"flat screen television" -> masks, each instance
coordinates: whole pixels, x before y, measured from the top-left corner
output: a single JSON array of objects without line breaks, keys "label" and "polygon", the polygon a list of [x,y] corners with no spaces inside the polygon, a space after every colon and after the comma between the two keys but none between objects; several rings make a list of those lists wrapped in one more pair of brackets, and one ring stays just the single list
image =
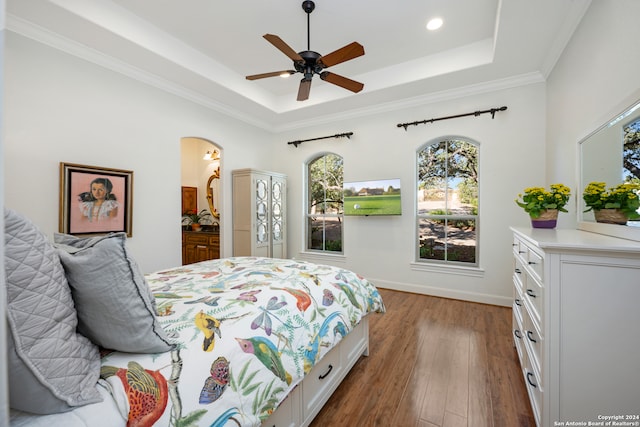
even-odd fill
[{"label": "flat screen television", "polygon": [[344,182],[343,186],[344,202],[344,216],[350,216],[398,215],[401,215],[401,184],[400,179],[384,179],[382,180],[358,181]]}]

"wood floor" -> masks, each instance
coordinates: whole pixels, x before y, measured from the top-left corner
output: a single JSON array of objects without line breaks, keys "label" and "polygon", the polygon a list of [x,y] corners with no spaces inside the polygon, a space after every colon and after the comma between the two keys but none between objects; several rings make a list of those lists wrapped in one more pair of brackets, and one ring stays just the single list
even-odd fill
[{"label": "wood floor", "polygon": [[522,427],[535,426],[511,333],[511,309],[507,308],[380,289],[388,312],[384,315],[374,314],[370,317],[370,356],[361,358],[313,422],[310,427],[342,426],[425,427],[480,427],[487,426]]}]

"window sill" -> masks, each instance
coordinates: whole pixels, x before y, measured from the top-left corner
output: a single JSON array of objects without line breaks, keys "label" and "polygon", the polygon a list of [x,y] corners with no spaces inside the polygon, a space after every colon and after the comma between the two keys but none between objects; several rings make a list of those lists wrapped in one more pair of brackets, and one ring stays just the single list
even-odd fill
[{"label": "window sill", "polygon": [[484,277],[484,269],[477,267],[470,267],[448,264],[438,264],[415,262],[410,263],[411,270],[418,271],[438,273],[454,274],[473,277]]},{"label": "window sill", "polygon": [[347,263],[346,257],[342,254],[334,254],[319,252],[310,252],[307,251],[303,252],[298,252],[298,259],[304,260],[312,262],[325,262],[345,264]]}]

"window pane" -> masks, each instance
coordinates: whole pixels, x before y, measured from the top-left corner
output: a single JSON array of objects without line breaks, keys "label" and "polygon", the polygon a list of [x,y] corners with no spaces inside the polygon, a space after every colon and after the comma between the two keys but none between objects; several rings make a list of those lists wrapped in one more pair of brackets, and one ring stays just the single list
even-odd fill
[{"label": "window pane", "polygon": [[320,250],[336,252],[342,252],[342,222],[340,217],[318,217],[310,216],[307,222],[308,249]]},{"label": "window pane", "polygon": [[314,217],[309,217],[307,223],[307,231],[308,241],[307,245],[308,249],[323,250],[324,236],[324,222],[322,218]]},{"label": "window pane", "polygon": [[342,228],[343,200],[343,158],[334,154],[326,154],[308,163],[308,180],[307,239],[307,249],[342,252]]},{"label": "window pane", "polygon": [[441,260],[445,260],[445,243],[444,245],[445,236],[444,219],[419,219],[419,259]]},{"label": "window pane", "polygon": [[478,207],[478,147],[474,144],[460,140],[445,140],[426,146],[417,153],[418,186],[417,191],[418,236],[419,252],[419,259],[452,262],[461,262],[477,264],[476,226]]},{"label": "window pane", "polygon": [[469,219],[419,219],[419,258],[422,259],[469,263],[476,264],[476,237],[475,220]]},{"label": "window pane", "polygon": [[455,262],[476,263],[476,235],[475,220],[465,220],[460,219],[456,220],[449,220],[446,228],[447,238],[447,260]]}]

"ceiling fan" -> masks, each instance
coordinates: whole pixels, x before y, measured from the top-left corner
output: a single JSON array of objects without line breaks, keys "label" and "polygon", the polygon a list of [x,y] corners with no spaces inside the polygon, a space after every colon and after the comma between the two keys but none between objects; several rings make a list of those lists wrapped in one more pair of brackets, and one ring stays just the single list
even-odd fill
[{"label": "ceiling fan", "polygon": [[310,33],[309,29],[310,15],[315,8],[315,2],[308,0],[302,2],[302,8],[307,14],[307,50],[297,53],[278,36],[266,33],[263,37],[293,61],[294,70],[286,70],[246,76],[247,80],[254,80],[271,77],[300,73],[304,76],[300,83],[297,97],[298,101],[308,100],[313,74],[318,74],[321,79],[356,93],[363,89],[364,84],[325,70],[327,68],[355,58],[364,55],[364,47],[357,42],[353,42],[324,56],[310,49]]}]

